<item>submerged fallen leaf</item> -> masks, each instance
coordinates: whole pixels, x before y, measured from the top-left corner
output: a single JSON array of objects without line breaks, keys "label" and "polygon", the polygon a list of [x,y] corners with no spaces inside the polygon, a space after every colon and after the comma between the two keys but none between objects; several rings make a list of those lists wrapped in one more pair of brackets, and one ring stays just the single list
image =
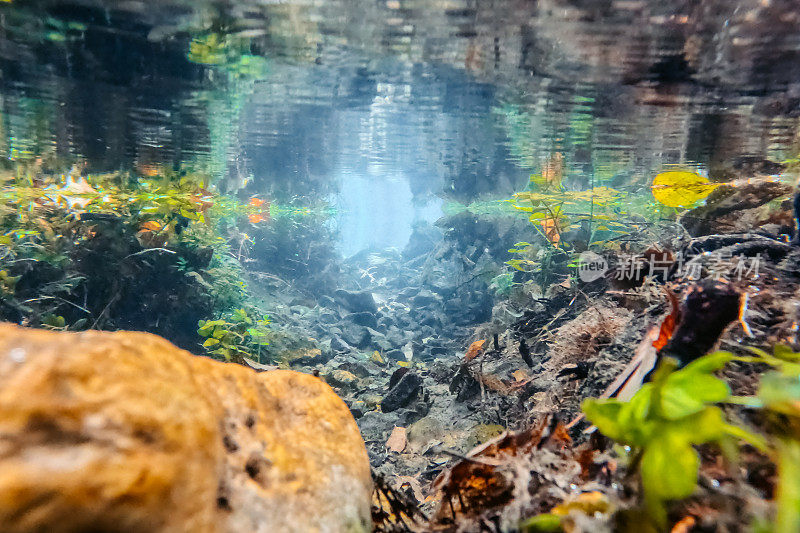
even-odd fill
[{"label": "submerged fallen leaf", "polygon": [[658,174],[654,179],[651,188],[653,195],[657,201],[669,207],[689,207],[711,194],[721,184],[709,182],[709,179],[694,172],[686,171],[668,171]]},{"label": "submerged fallen leaf", "polygon": [[390,436],[386,442],[387,449],[398,453],[402,452],[407,447],[407,435],[405,427],[395,426]]},{"label": "submerged fallen leaf", "polygon": [[564,423],[559,421],[553,431],[551,436],[551,440],[559,444],[564,448],[572,443],[572,439],[569,435],[568,430]]},{"label": "submerged fallen leaf", "polygon": [[470,345],[465,354],[464,359],[465,361],[469,361],[473,359],[482,354],[484,350],[484,346],[486,342],[486,339],[482,339],[474,342]]},{"label": "submerged fallen leaf", "polygon": [[462,459],[449,469],[445,470],[433,481],[432,486],[442,496],[436,518],[450,520],[458,515],[472,516],[507,504],[514,499],[513,476],[508,475],[509,469],[513,469],[515,462],[520,458],[528,457],[539,447],[545,444],[543,437],[549,423],[548,416],[526,430],[518,432],[503,432],[498,436],[472,449]]},{"label": "submerged fallen leaf", "polygon": [[154,231],[158,231],[162,229],[163,225],[159,222],[151,220],[142,224],[140,228],[141,230]]},{"label": "submerged fallen leaf", "polygon": [[410,476],[396,476],[396,478],[401,484],[402,489],[406,484],[411,488],[415,499],[420,503],[424,501],[425,499],[421,485],[418,479],[414,477]]},{"label": "submerged fallen leaf", "polygon": [[474,376],[485,388],[501,394],[508,394],[514,390],[504,383],[503,380],[492,374],[481,374],[476,372]]},{"label": "submerged fallen leaf", "polygon": [[520,369],[513,371],[512,375],[518,383],[519,382],[528,379],[528,375],[527,374],[524,370]]}]

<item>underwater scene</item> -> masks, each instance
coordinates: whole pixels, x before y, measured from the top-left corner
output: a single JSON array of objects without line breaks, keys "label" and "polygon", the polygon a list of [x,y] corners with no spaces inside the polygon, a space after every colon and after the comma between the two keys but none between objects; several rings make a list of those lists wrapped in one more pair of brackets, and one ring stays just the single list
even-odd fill
[{"label": "underwater scene", "polygon": [[786,0],[0,0],[0,533],[498,532],[669,533],[800,533],[800,3]]}]

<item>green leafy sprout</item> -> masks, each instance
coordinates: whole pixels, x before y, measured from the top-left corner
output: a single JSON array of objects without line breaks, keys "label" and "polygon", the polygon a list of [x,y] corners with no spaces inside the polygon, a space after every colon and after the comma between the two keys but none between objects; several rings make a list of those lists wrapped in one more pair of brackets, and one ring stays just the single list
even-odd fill
[{"label": "green leafy sprout", "polygon": [[255,357],[257,363],[261,363],[261,348],[269,345],[270,330],[268,326],[270,322],[268,315],[264,315],[260,318],[254,318],[247,310],[240,308],[219,319],[213,320],[201,320],[198,324],[198,334],[206,339],[202,345],[210,356],[230,362],[244,363],[246,358]]},{"label": "green leafy sprout", "polygon": [[693,445],[717,443],[726,455],[735,456],[736,444],[740,438],[762,451],[768,450],[765,439],[727,421],[724,413],[716,404],[731,400],[731,392],[727,383],[712,374],[730,361],[741,358],[726,352],[717,352],[698,359],[679,370],[677,360],[664,357],[654,373],[652,382],[646,384],[627,402],[614,399],[586,399],[581,406],[588,419],[607,437],[633,448],[631,465],[639,470],[644,493],[645,507],[658,526],[664,527],[666,520],[666,501],[688,497],[695,490],[701,459]]},{"label": "green leafy sprout", "polygon": [[[755,348],[748,348],[753,356],[740,356],[721,351],[704,356],[678,370],[675,359],[664,357],[654,373],[652,382],[646,384],[627,402],[614,399],[586,399],[581,406],[588,419],[606,436],[632,448],[631,466],[639,471],[643,490],[645,507],[656,526],[663,528],[666,523],[666,505],[668,501],[687,497],[695,491],[700,465],[699,455],[693,446],[708,443],[716,443],[727,457],[735,459],[737,442],[743,440],[772,458],[778,466],[775,521],[756,527],[757,532],[795,533],[800,530],[800,354],[783,345],[776,345],[771,353]],[[756,397],[732,396],[729,385],[713,374],[732,361],[769,365],[774,370],[763,374]],[[759,435],[730,422],[717,404],[728,403],[761,410],[767,419],[766,436]]]}]

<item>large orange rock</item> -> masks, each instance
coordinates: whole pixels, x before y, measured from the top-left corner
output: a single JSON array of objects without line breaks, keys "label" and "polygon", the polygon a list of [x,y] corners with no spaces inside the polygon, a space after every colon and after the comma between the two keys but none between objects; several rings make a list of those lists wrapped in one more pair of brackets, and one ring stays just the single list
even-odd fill
[{"label": "large orange rock", "polygon": [[370,529],[371,478],[366,450],[350,411],[328,386],[313,376],[278,370],[258,374],[238,365],[220,363],[185,352],[157,336],[130,332],[55,333],[0,324],[0,530],[4,533],[33,532],[217,532],[362,531]]}]

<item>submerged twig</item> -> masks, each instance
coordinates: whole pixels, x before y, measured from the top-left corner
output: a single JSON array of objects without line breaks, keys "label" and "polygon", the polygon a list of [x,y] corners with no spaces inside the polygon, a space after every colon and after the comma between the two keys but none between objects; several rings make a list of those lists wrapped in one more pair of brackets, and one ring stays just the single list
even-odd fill
[{"label": "submerged twig", "polygon": [[150,248],[134,253],[128,255],[123,258],[123,260],[132,257],[155,251],[162,251],[171,254],[176,254],[175,251],[164,248]]},{"label": "submerged twig", "polygon": [[49,299],[54,299],[73,306],[82,311],[92,316],[92,312],[85,308],[79,305],[62,298],[55,296],[40,296],[42,297],[33,298],[26,300],[22,302],[23,304],[38,301]]}]

